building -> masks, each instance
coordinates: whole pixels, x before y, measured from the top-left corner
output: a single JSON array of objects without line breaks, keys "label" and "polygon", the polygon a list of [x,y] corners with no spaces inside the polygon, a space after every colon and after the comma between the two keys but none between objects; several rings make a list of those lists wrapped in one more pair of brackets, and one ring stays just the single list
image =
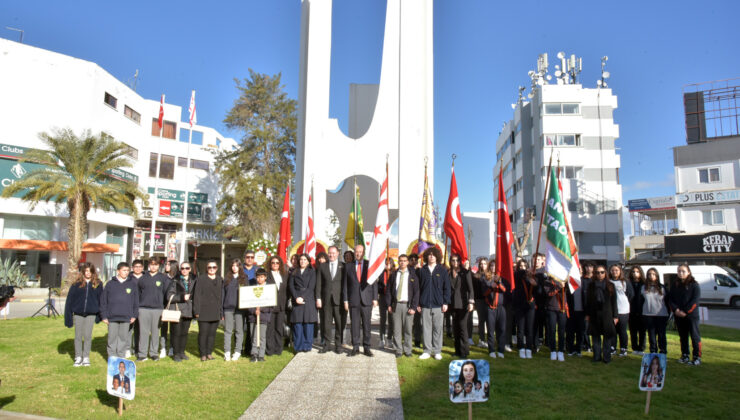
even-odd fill
[{"label": "building", "polygon": [[[551,157],[553,167],[559,166],[564,195],[563,202],[567,204],[567,216],[571,224],[581,260],[590,260],[604,263],[620,261],[624,258],[621,208],[622,188],[619,182],[620,157],[616,151],[615,145],[619,135],[619,128],[612,115],[617,107],[617,98],[605,83],[609,73],[603,70],[606,58],[602,59],[603,77],[596,88],[587,88],[577,82],[581,60],[559,53],[560,64],[553,80],[548,73],[547,53],[539,57],[537,71],[529,71],[533,86],[527,100],[524,96],[525,87],[519,87],[519,100],[513,105],[513,118],[504,123],[496,142],[496,161],[494,169],[494,196],[498,189],[498,171],[503,164],[503,182],[514,233],[520,240],[524,236],[528,211],[532,211],[537,219],[530,226],[530,239],[522,254],[527,257],[534,252],[538,242],[537,235],[547,177],[546,173]],[[543,228],[541,242],[546,234]]]},{"label": "building", "polygon": [[[236,142],[205,126],[195,125],[192,130],[192,143],[188,143],[191,134],[189,122],[181,122],[182,106],[164,103],[164,126],[160,136],[158,121],[159,100],[145,99],[95,63],[10,41],[0,39],[0,114],[4,117],[0,133],[0,190],[33,169],[34,164],[17,162],[27,149],[44,147],[37,134],[67,127],[79,134],[88,129],[93,133],[104,132],[129,146],[129,157],[133,166],[113,175],[138,184],[141,189],[150,193],[150,200],[140,204],[139,218],[135,220],[130,215],[92,210],[89,215],[88,238],[83,250],[83,259],[94,263],[106,276],[111,275],[118,262],[149,255],[149,233],[152,217],[156,217],[154,257],[176,257],[181,233],[185,191],[189,191],[187,236],[190,242],[187,253],[193,258],[197,247],[198,258],[212,257],[222,259],[241,253],[245,245],[224,242],[214,228],[215,217],[214,210],[218,197],[217,180],[213,170],[214,152],[220,149],[236,147]],[[0,256],[20,260],[32,277],[38,276],[40,265],[47,263],[67,265],[66,227],[68,215],[64,206],[41,203],[33,209],[17,198],[1,199],[0,214]],[[159,160],[159,178],[155,177]],[[228,248],[242,246],[238,251]]]},{"label": "building", "polygon": [[487,212],[462,212],[462,221],[468,243],[468,252],[471,265],[474,265],[479,258],[492,258],[495,251],[495,212],[491,211]]},{"label": "building", "polygon": [[671,261],[686,261],[690,263],[723,264],[737,269],[740,262],[740,141],[738,110],[737,104],[740,99],[740,79],[728,80],[695,84],[684,87],[684,103],[686,127],[686,145],[678,146],[673,149],[676,185],[676,202],[679,234],[665,237],[666,252]]},{"label": "building", "polygon": [[631,234],[630,238],[631,260],[648,261],[662,261],[665,257],[665,235],[679,233],[678,221],[674,195],[669,196],[633,199],[628,201],[630,220]]}]

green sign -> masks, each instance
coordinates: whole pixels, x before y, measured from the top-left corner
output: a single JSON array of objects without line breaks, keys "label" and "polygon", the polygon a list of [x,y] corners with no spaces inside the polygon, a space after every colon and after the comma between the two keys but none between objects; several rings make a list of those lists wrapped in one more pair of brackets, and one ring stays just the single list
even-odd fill
[{"label": "green sign", "polygon": [[[202,218],[202,205],[197,203],[188,203],[188,221],[200,221]],[[170,217],[182,218],[183,212],[184,203],[182,202],[170,201]]]},{"label": "green sign", "polygon": [[[185,201],[185,192],[180,190],[175,190],[160,188],[158,188],[157,198],[164,200]],[[208,202],[208,193],[202,193],[190,192],[188,195],[188,203],[198,203],[203,204]],[[155,190],[152,186],[148,188],[148,193],[153,194]]]},{"label": "green sign", "polygon": [[[44,165],[26,162],[21,162],[14,160],[0,159],[0,194],[7,187],[13,184],[14,182],[23,178],[29,173],[36,170],[44,168]],[[19,197],[24,194],[21,192],[15,195]]]}]

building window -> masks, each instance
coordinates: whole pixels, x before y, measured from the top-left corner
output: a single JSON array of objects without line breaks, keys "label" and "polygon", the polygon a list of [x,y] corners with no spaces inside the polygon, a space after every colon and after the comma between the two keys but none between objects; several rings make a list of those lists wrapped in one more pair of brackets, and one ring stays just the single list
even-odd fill
[{"label": "building window", "polygon": [[45,240],[52,240],[52,235],[54,224],[53,218],[49,217],[23,216],[19,216],[5,215],[3,227],[3,239]]},{"label": "building window", "polygon": [[698,169],[699,179],[699,183],[706,184],[711,183],[715,183],[720,182],[720,176],[719,167],[713,168],[702,168]]},{"label": "building window", "polygon": [[[162,137],[170,139],[176,139],[176,123],[169,121],[163,121]],[[157,118],[153,118],[152,121],[152,133],[151,131],[152,136],[160,137],[159,123]]]},{"label": "building window", "polygon": [[117,98],[113,96],[107,92],[105,92],[104,100],[104,104],[105,103],[115,109],[117,109]]},{"label": "building window", "polygon": [[[159,173],[159,178],[164,179],[173,179],[174,177],[175,157],[168,155],[162,155],[160,162]],[[156,177],[157,163],[157,153],[151,153],[150,158],[149,177]]]},{"label": "building window", "polygon": [[510,160],[504,167],[503,172],[503,176],[506,176],[511,172],[512,168],[512,163]]},{"label": "building window", "polygon": [[178,166],[181,167],[187,167],[187,163],[188,159],[184,157],[178,157]]},{"label": "building window", "polygon": [[205,170],[209,170],[209,163],[210,162],[201,160],[191,159],[190,166],[191,168],[196,169]]},{"label": "building window", "polygon": [[702,210],[702,220],[704,225],[724,225],[723,209],[717,210]]},{"label": "building window", "polygon": [[511,197],[514,193],[514,186],[508,188],[505,193],[507,201],[508,203]]},{"label": "building window", "polygon": [[514,193],[516,193],[523,190],[523,181],[521,177],[520,179],[516,181],[514,185],[515,189],[514,188]]},{"label": "building window", "polygon": [[555,114],[560,114],[562,113],[562,109],[561,104],[557,103],[558,104],[546,104],[544,105],[545,113],[550,115]]},{"label": "building window", "polygon": [[580,113],[580,108],[579,104],[575,103],[545,103],[544,106],[544,113],[548,115],[575,115]]},{"label": "building window", "polygon": [[544,146],[556,147],[573,147],[582,145],[581,144],[580,134],[549,134],[544,136]]},{"label": "building window", "polygon": [[562,105],[562,113],[565,114],[579,114],[579,104],[573,104],[565,103],[563,104]]},{"label": "building window", "polygon": [[124,143],[123,145],[125,150],[125,154],[135,160],[138,160],[138,150],[135,148],[129,145]]},{"label": "building window", "polygon": [[124,245],[124,239],[126,232],[125,228],[121,227],[111,226],[107,226],[106,239],[106,243],[113,244],[117,244],[121,247],[125,246]]},{"label": "building window", "polygon": [[133,121],[137,123],[140,123],[141,115],[137,112],[128,106],[126,104],[124,107],[124,115]]}]

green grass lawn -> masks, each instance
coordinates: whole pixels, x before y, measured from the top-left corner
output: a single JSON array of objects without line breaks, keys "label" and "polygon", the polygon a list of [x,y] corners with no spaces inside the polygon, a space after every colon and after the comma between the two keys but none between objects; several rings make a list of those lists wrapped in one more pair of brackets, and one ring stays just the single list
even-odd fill
[{"label": "green grass lawn", "polygon": [[[62,319],[28,318],[0,321],[0,408],[11,411],[62,418],[113,418],[116,414],[118,399],[106,393],[106,326],[101,323],[94,327],[90,367],[73,367],[74,343],[74,330],[65,328]],[[224,362],[222,353],[223,333],[220,329],[216,337],[215,360],[203,363],[197,356],[197,324],[193,323],[186,350],[191,359],[177,364],[170,359],[137,363],[136,396],[133,401],[125,401],[124,418],[159,419],[195,418],[204,419],[238,418],[252,402],[292,358],[292,352],[285,352],[280,356],[268,356],[265,363],[250,363],[248,356],[236,362]]]},{"label": "green grass lawn", "polygon": [[[520,360],[517,353],[506,353],[505,359],[489,359],[486,351],[475,346],[470,355],[470,359],[487,359],[491,365],[492,390],[489,402],[473,404],[473,417],[479,418],[644,418],[646,393],[638,390],[640,356],[614,357],[611,364],[593,363],[589,353],[580,358],[567,357],[565,362],[549,361],[549,350],[545,347],[530,360]],[[703,365],[698,367],[681,365],[677,362],[680,352],[678,337],[674,331],[668,334],[668,361],[665,384],[662,391],[652,393],[649,417],[660,418],[706,418],[719,419],[740,418],[740,411],[737,407],[740,394],[740,330],[729,329],[702,325]],[[448,366],[455,348],[451,340],[446,340],[442,360],[418,360],[419,351],[414,351],[414,357],[397,359],[405,419],[434,418],[466,418],[468,409],[467,404],[450,403],[448,391]]]}]

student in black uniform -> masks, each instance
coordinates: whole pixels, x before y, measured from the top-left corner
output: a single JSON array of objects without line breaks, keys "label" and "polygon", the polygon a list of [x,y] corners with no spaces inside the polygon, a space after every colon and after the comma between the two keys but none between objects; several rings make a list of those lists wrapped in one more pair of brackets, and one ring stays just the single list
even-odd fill
[{"label": "student in black uniform", "polygon": [[533,289],[532,295],[535,303],[535,315],[533,340],[535,348],[535,352],[538,351],[543,339],[547,336],[546,331],[547,324],[546,311],[547,296],[544,287],[547,277],[545,270],[545,255],[540,253],[536,253],[533,259],[533,267],[536,284]]},{"label": "student in black uniform", "polygon": [[195,285],[195,278],[191,271],[191,263],[185,260],[180,267],[181,274],[171,282],[167,292],[167,297],[168,301],[172,298],[172,303],[176,304],[181,313],[180,321],[172,325],[172,331],[171,340],[173,348],[173,361],[177,362],[190,359],[185,353],[189,329],[193,318],[192,303],[193,290]]},{"label": "student in black uniform", "polygon": [[[233,259],[230,268],[224,280],[223,302],[224,324],[224,357],[225,361],[238,361],[244,344],[245,326],[247,311],[238,308],[238,299],[239,287],[244,286],[248,286],[248,280],[239,259]],[[233,357],[231,350],[232,336],[235,336],[234,350]]]},{"label": "student in black uniform", "polygon": [[220,321],[224,319],[222,302],[223,298],[223,281],[221,277],[218,273],[218,266],[215,260],[212,259],[207,262],[206,269],[207,274],[199,275],[196,281],[196,286],[194,290],[193,303],[193,315],[198,321],[199,332],[198,337],[198,341],[201,361],[214,360],[212,353],[214,349],[216,332]]},{"label": "student in black uniform", "polygon": [[[548,327],[548,334],[547,341],[551,352],[550,359],[564,362],[565,329],[567,320],[568,312],[567,300],[565,295],[564,284],[549,276],[545,281],[544,289],[547,295],[546,312]],[[556,332],[557,334],[557,344],[556,341]]]},{"label": "student in black uniform", "polygon": [[147,351],[152,360],[156,361],[159,360],[159,353],[158,348],[160,344],[159,339],[161,316],[164,305],[166,291],[169,285],[169,278],[164,274],[159,272],[159,261],[155,259],[149,260],[148,273],[144,274],[138,281],[139,304],[139,320],[141,331],[139,343],[139,348],[137,360],[142,361],[147,360]]},{"label": "student in black uniform", "polygon": [[89,356],[92,343],[92,332],[94,324],[100,321],[100,299],[103,290],[103,286],[92,263],[86,262],[82,266],[76,280],[72,285],[69,290],[65,305],[64,318],[66,327],[75,327],[75,337],[74,342],[75,354],[74,367],[90,366]]},{"label": "student in black uniform", "polygon": [[[247,309],[248,315],[248,320],[250,324],[250,330],[252,333],[251,362],[264,362],[266,343],[267,327],[270,321],[275,306],[267,306],[265,307],[255,307]],[[264,286],[267,282],[267,272],[262,268],[257,269],[255,277],[257,285]],[[259,315],[259,332],[257,332],[257,318]]]},{"label": "student in black uniform", "polygon": [[450,305],[452,310],[455,353],[459,358],[467,358],[469,353],[469,347],[467,323],[468,316],[472,316],[472,312],[475,304],[472,277],[469,271],[465,270],[462,266],[459,255],[451,254],[450,261],[449,276],[451,287],[451,300]]},{"label": "student in black uniform", "polygon": [[277,256],[273,256],[269,258],[268,284],[276,284],[277,290],[277,305],[274,309],[271,315],[270,321],[267,327],[266,344],[265,355],[281,355],[284,345],[284,336],[288,295],[287,291],[288,287],[288,274],[281,258]]},{"label": "student in black uniform", "polygon": [[[488,307],[483,294],[484,290],[485,282],[488,278],[486,273],[489,271],[489,261],[485,258],[481,258],[478,263],[478,271],[473,276],[474,297],[475,301],[475,308],[478,319],[478,323],[479,347],[487,347],[486,327]],[[469,325],[472,325],[473,318],[472,313],[469,317]],[[472,331],[471,327],[468,331]],[[471,338],[473,335],[471,332]]]},{"label": "student in black uniform", "polygon": [[[127,350],[125,355],[127,359],[132,356],[136,357],[140,338],[140,327],[138,319],[130,326],[131,343],[130,350]],[[144,262],[140,259],[134,259],[131,265],[131,271],[129,276],[134,282],[138,289],[138,281],[144,274]]]},{"label": "student in black uniform", "polygon": [[[675,322],[679,335],[682,355],[678,362],[696,366],[701,364],[702,347],[699,329],[699,315],[698,306],[700,298],[700,287],[692,275],[688,264],[679,264],[677,271],[678,279],[674,285],[672,285],[669,298],[671,309],[674,315]],[[691,338],[693,354],[693,360],[689,361],[689,350],[688,346],[689,334]]]},{"label": "student in black uniform", "polygon": [[139,295],[136,284],[129,276],[130,267],[128,263],[122,262],[117,265],[117,274],[105,284],[100,301],[100,315],[103,323],[108,324],[108,344],[107,349],[108,357],[119,357],[123,358],[129,345],[129,327],[139,315]]},{"label": "student in black uniform", "polygon": [[516,269],[514,273],[515,285],[512,296],[517,334],[517,345],[519,352],[519,357],[524,358],[531,359],[535,349],[534,336],[535,303],[533,294],[537,283],[525,260],[519,260],[516,265]]},{"label": "student in black uniform", "polygon": [[603,265],[598,265],[594,271],[595,277],[590,283],[586,292],[586,306],[587,320],[589,323],[589,333],[592,337],[593,361],[597,362],[602,360],[602,349],[603,351],[603,361],[608,364],[611,360],[611,351],[610,346],[616,335],[615,326],[618,320],[617,298],[617,294],[613,283],[606,280],[606,267]]},{"label": "student in black uniform", "polygon": [[[504,358],[505,344],[504,339],[506,324],[506,311],[503,304],[504,294],[508,290],[501,277],[496,275],[489,270],[490,276],[482,277],[484,284],[484,297],[488,306],[487,316],[488,344],[489,356],[492,358]],[[494,332],[496,337],[497,347],[494,346]]]},{"label": "student in black uniform", "polygon": [[628,326],[629,326],[631,346],[633,354],[640,355],[644,353],[645,347],[646,329],[643,321],[642,310],[643,306],[642,301],[642,289],[644,281],[644,274],[641,266],[635,265],[629,270],[628,279],[633,289],[633,296],[630,303],[630,312]]}]

